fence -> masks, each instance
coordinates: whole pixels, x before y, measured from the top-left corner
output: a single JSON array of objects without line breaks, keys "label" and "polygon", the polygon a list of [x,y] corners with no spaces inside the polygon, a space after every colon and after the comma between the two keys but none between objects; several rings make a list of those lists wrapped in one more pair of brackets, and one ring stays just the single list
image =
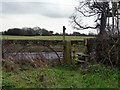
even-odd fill
[{"label": "fence", "polygon": [[[18,59],[19,61],[22,60],[28,59],[33,61],[34,60],[40,60],[44,62],[47,61],[47,62],[51,61],[54,62],[59,61],[60,64],[64,63],[69,64],[75,64],[76,58],[77,58],[76,56],[75,45],[82,43],[83,45],[83,41],[76,40],[70,41],[72,40],[65,40],[65,31],[66,29],[64,25],[63,28],[63,40],[3,40],[2,47],[3,45],[2,50],[3,48],[2,53],[3,58],[10,57],[15,58],[13,59]],[[78,53],[77,55],[79,56],[77,61],[82,62],[86,62],[89,60],[87,60],[88,56],[85,54]],[[85,60],[87,61],[83,61],[80,60],[81,58]],[[53,60],[55,61],[52,61]]]},{"label": "fence", "polygon": [[55,63],[60,64],[66,63],[67,64],[74,64],[74,60],[73,59],[74,55],[73,54],[79,53],[74,50],[76,45],[81,44],[83,44],[83,41],[73,40],[75,41],[69,41],[65,40],[65,43],[61,40],[56,41],[52,40],[3,40],[2,47],[2,54],[3,58],[8,59],[16,60],[20,61],[24,62],[22,61],[28,60],[33,62],[34,61],[41,61],[46,63],[49,64]]}]

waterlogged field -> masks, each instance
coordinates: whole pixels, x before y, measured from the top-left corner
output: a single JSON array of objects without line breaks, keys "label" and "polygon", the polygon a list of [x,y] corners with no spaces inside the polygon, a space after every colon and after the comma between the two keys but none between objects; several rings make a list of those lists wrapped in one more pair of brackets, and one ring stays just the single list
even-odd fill
[{"label": "waterlogged field", "polygon": [[[63,36],[12,36],[2,35],[4,36],[0,36],[1,39],[2,37],[2,40],[63,40]],[[83,40],[87,38],[95,38],[91,36],[65,36],[65,39],[68,40]]]}]

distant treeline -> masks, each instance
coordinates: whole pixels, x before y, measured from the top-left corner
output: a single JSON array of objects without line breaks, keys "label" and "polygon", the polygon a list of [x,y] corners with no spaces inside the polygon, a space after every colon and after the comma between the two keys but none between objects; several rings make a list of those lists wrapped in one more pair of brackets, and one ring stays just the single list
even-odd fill
[{"label": "distant treeline", "polygon": [[43,36],[47,35],[48,36],[53,34],[53,31],[49,31],[43,28],[42,29],[38,27],[33,27],[35,28],[25,28],[19,29],[21,28],[15,28],[9,29],[6,31],[2,32],[3,35],[11,35],[24,36],[39,36],[39,35]]},{"label": "distant treeline", "polygon": [[[50,36],[54,35],[61,36],[64,34],[60,33],[54,33],[53,31],[49,31],[43,28],[42,29],[39,27],[36,27],[32,28],[25,28],[19,29],[21,28],[15,28],[9,29],[6,31],[2,32],[2,35],[8,35],[21,36]],[[74,32],[71,34],[66,33],[66,36],[95,36],[95,34],[90,32],[88,35],[79,33],[80,32]]]}]

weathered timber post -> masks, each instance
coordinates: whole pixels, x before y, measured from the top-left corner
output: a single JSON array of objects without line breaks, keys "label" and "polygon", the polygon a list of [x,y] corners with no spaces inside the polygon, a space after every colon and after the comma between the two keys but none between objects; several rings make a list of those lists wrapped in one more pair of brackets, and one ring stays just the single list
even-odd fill
[{"label": "weathered timber post", "polygon": [[73,54],[73,59],[72,57],[73,61],[72,60],[73,64],[74,66],[75,64],[75,58],[76,60],[75,53],[75,44],[73,44],[73,52],[72,50]]},{"label": "weathered timber post", "polygon": [[65,26],[63,26],[63,41],[65,44],[65,30],[66,30]]},{"label": "weathered timber post", "polygon": [[85,44],[84,43],[85,47],[85,54],[86,54],[85,59],[86,65],[88,62],[88,55],[87,57],[88,52],[87,43],[88,45],[88,40],[86,39],[84,40]]},{"label": "weathered timber post", "polygon": [[65,56],[65,48],[66,50],[65,43],[65,31],[66,29],[64,25],[63,27],[63,50],[64,48],[63,53],[63,57],[64,63],[66,63]]},{"label": "weathered timber post", "polygon": [[64,50],[63,55],[64,63],[71,64],[72,63],[71,58],[71,41],[69,41],[65,40],[65,31],[66,29],[64,25],[63,27],[63,40]]},{"label": "weathered timber post", "polygon": [[65,51],[65,59],[67,62],[67,64],[72,64],[71,53],[71,41],[69,40],[70,41],[66,40],[65,43],[65,48],[66,46]]}]

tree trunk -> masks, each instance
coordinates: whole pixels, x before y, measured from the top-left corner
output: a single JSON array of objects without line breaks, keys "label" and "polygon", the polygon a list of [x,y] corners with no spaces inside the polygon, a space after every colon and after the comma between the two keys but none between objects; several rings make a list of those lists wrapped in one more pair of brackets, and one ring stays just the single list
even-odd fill
[{"label": "tree trunk", "polygon": [[101,14],[100,27],[100,31],[98,37],[100,37],[104,39],[105,38],[107,34],[105,28],[106,28],[106,24],[107,18],[105,13],[103,13]]}]

